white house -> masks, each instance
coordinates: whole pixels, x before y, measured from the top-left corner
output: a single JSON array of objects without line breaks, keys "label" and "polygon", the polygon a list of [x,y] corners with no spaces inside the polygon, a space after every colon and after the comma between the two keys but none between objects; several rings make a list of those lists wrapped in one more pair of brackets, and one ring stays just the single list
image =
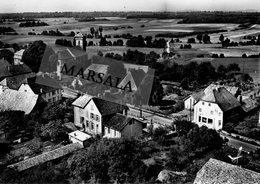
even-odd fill
[{"label": "white house", "polygon": [[22,62],[21,62],[23,54],[25,50],[23,49],[20,50],[14,53],[14,65],[19,65],[24,63]]},{"label": "white house", "polygon": [[227,91],[231,93],[234,97],[238,97],[239,93],[239,91],[238,87],[230,86],[226,86],[214,84],[210,84],[208,87],[201,91],[194,93],[190,95],[184,99],[184,105],[185,109],[189,109],[189,110],[194,108],[194,104],[195,104],[202,98],[205,93],[205,91],[210,90],[212,90],[219,87],[223,87],[227,89]]},{"label": "white house", "polygon": [[82,33],[80,32],[78,32],[74,37],[75,41],[75,45],[81,47],[83,50],[83,37],[84,37]]},{"label": "white house", "polygon": [[71,104],[74,106],[74,122],[76,126],[82,129],[86,132],[90,134],[103,134],[102,125],[104,118],[115,114],[117,113],[126,114],[128,109],[126,106],[119,104],[94,97],[87,95],[82,95]]},{"label": "white house", "polygon": [[98,98],[90,96],[85,94],[85,95],[81,96],[72,103],[74,107],[74,120],[75,126],[80,128],[80,130],[85,132],[91,135],[100,135],[104,137],[111,138],[117,138],[124,137],[129,138],[134,136],[138,136],[142,134],[142,131],[145,126],[142,122],[136,119],[127,116],[128,107],[123,105],[108,101]]},{"label": "white house", "polygon": [[235,119],[239,118],[240,112],[242,112],[241,105],[237,99],[224,87],[216,87],[215,89],[209,88],[204,91],[204,95],[201,98],[194,106],[194,122],[200,126],[202,126],[203,125],[216,130],[219,130],[223,128],[223,123],[226,122],[232,121]]}]

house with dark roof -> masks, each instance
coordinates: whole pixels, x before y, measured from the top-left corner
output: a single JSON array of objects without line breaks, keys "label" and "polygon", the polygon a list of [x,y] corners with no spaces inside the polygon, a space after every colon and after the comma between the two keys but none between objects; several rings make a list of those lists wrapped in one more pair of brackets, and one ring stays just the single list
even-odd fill
[{"label": "house with dark roof", "polygon": [[205,89],[203,94],[199,101],[194,105],[194,122],[200,126],[205,126],[212,129],[219,130],[223,128],[223,124],[228,122],[232,122],[239,119],[243,113],[241,105],[239,101],[224,87],[218,87],[214,88],[209,88]]},{"label": "house with dark roof", "polygon": [[96,135],[98,134],[108,138],[126,137],[137,136],[141,134],[144,126],[140,121],[134,118],[131,118],[127,116],[128,107],[124,105],[105,100],[87,95],[85,94],[76,99],[72,104],[74,107],[74,120],[75,126],[83,131],[92,135]]},{"label": "house with dark roof", "polygon": [[205,93],[205,91],[211,90],[216,88],[219,87],[223,87],[227,89],[227,91],[229,91],[233,96],[238,97],[238,96],[240,93],[240,91],[238,87],[232,86],[222,85],[210,84],[208,87],[201,91],[197,92],[194,93],[188,96],[184,99],[184,105],[185,109],[192,109],[194,108],[194,104],[196,104],[202,97]]},{"label": "house with dark roof", "polygon": [[199,170],[194,181],[194,184],[259,184],[260,182],[260,173],[259,173],[234,165],[218,160],[211,158],[210,158],[208,162]]},{"label": "house with dark roof", "polygon": [[10,77],[26,74],[31,73],[32,71],[28,66],[24,64],[18,65],[12,65],[6,61],[2,59],[1,61],[0,59],[0,81],[6,78],[6,77]]},{"label": "house with dark roof", "polygon": [[136,137],[141,135],[144,128],[145,128],[145,124],[140,121],[137,119],[121,114],[118,113],[110,116],[106,116],[104,119],[103,126],[104,127],[103,136],[109,138],[118,138],[123,137],[127,138]]},{"label": "house with dark roof", "polygon": [[47,75],[40,75],[40,76],[29,78],[27,79],[27,83],[23,84],[20,88],[22,90],[26,91],[30,90],[34,92],[33,93],[38,95],[46,102],[55,102],[61,100],[62,96],[62,88],[57,81],[53,79]]}]

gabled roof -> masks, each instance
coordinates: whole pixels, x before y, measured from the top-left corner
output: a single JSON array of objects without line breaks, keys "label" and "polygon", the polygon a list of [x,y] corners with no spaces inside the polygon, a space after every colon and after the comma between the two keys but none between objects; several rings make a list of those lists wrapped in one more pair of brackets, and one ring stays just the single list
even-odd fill
[{"label": "gabled roof", "polygon": [[24,64],[18,65],[10,65],[7,61],[3,60],[0,60],[0,79],[5,77],[9,77],[19,75],[30,73],[33,71],[28,67],[28,66]]},{"label": "gabled roof", "polygon": [[83,37],[83,34],[81,32],[77,32],[77,34],[73,37]]},{"label": "gabled roof", "polygon": [[106,74],[108,69],[108,65],[100,64],[91,64],[84,72],[84,74],[88,74],[89,70],[95,71],[97,73],[101,73]]},{"label": "gabled roof", "polygon": [[32,73],[27,73],[29,74],[24,74],[10,77],[6,77],[3,81],[2,79],[2,83],[4,81],[6,86],[11,89],[18,90],[20,86],[24,83],[27,83],[27,78],[34,77],[34,74]]},{"label": "gabled roof", "polygon": [[105,117],[103,123],[104,126],[107,127],[111,128],[115,130],[120,131],[132,120],[134,119],[118,113],[110,116]]},{"label": "gabled roof", "polygon": [[59,83],[54,80],[56,79],[53,79],[46,75],[42,76],[43,75],[31,78],[27,78],[28,84],[35,94],[39,94],[46,93],[59,89],[63,89],[62,88],[59,84]]},{"label": "gabled roof", "polygon": [[201,91],[194,93],[189,96],[185,98],[185,100],[189,98],[191,96],[197,101],[199,101],[205,94],[205,92],[210,93],[210,91],[219,87],[223,87],[227,89],[227,91],[229,91],[234,97],[238,91],[239,88],[234,86],[222,86],[214,84],[210,84],[208,87]]},{"label": "gabled roof", "polygon": [[246,112],[249,112],[259,107],[260,105],[260,104],[256,99],[248,98],[244,100],[243,101],[242,109]]},{"label": "gabled roof", "polygon": [[119,84],[118,87],[120,88],[124,88],[127,84],[130,80],[132,91],[136,91],[137,89],[137,87],[134,79],[131,73],[132,72],[127,72],[127,74]]},{"label": "gabled roof", "polygon": [[14,53],[16,55],[22,56],[25,50],[26,49],[22,49]]},{"label": "gabled roof", "polygon": [[241,105],[237,99],[229,92],[227,90],[225,87],[218,87],[220,88],[212,89],[208,89],[203,92],[205,93],[201,99],[203,101],[211,102],[214,103],[218,104],[220,108],[221,108],[223,112],[230,110],[237,107],[241,106]]},{"label": "gabled roof", "polygon": [[128,109],[128,107],[124,105],[109,101],[108,101],[98,98],[95,97],[93,98],[92,99],[97,107],[102,116],[104,116],[118,113]]},{"label": "gabled roof", "polygon": [[59,60],[63,60],[74,59],[76,60],[76,58],[84,56],[87,56],[87,53],[84,51],[79,49],[73,48],[64,48],[66,49],[59,50],[57,51],[58,57]]},{"label": "gabled roof", "polygon": [[84,109],[85,107],[93,97],[89,95],[85,94],[86,95],[83,95],[77,98],[72,104],[74,106],[76,106]]},{"label": "gabled roof", "polygon": [[0,111],[15,110],[19,111],[23,111],[26,113],[24,114],[29,114],[33,109],[36,104],[38,99],[38,95],[33,94],[28,92],[12,90],[13,89],[6,89],[1,93],[0,94]]},{"label": "gabled roof", "polygon": [[199,171],[194,181],[194,184],[235,184],[233,183],[240,184],[256,184],[260,183],[260,173],[255,172],[238,166],[234,165],[218,160],[211,158],[210,159]]},{"label": "gabled roof", "polygon": [[72,104],[74,106],[80,107],[81,108],[85,108],[85,106],[91,101],[89,100],[93,100],[93,101],[98,109],[101,115],[104,116],[118,113],[119,112],[123,112],[121,111],[125,110],[129,108],[127,106],[116,103],[109,101],[108,101],[98,98],[86,94],[82,96],[81,96],[75,100]]}]

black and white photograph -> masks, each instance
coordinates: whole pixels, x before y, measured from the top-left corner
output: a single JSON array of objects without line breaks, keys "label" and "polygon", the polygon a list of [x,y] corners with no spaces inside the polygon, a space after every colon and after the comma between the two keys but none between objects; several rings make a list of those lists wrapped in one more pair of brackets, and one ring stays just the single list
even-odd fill
[{"label": "black and white photograph", "polygon": [[0,0],[0,184],[260,184],[260,0],[255,0],[65,0]]}]

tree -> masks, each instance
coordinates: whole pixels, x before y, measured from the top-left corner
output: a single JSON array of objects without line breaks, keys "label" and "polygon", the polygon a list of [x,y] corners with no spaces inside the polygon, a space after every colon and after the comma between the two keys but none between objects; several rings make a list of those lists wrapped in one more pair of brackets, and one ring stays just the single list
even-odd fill
[{"label": "tree", "polygon": [[247,58],[247,55],[244,53],[242,56],[242,58]]},{"label": "tree", "polygon": [[203,43],[206,44],[210,43],[210,36],[208,34],[204,34],[203,37]]},{"label": "tree", "polygon": [[197,41],[198,39],[200,43],[201,43],[203,36],[201,33],[199,33],[196,38],[197,38]]},{"label": "tree", "polygon": [[227,66],[227,70],[228,72],[235,71],[240,71],[240,68],[238,64],[236,63],[232,63]]},{"label": "tree", "polygon": [[173,123],[176,127],[176,131],[178,135],[178,136],[187,135],[190,130],[195,126],[195,124],[190,122],[190,121],[178,119],[179,120],[174,121],[174,123]]},{"label": "tree", "polygon": [[2,58],[9,62],[11,64],[13,64],[14,59],[13,61],[14,53],[7,49],[2,49],[4,50],[0,50],[0,59],[2,59]]},{"label": "tree", "polygon": [[222,43],[222,47],[226,47],[230,46],[230,41],[227,37]]},{"label": "tree", "polygon": [[90,30],[90,32],[93,38],[95,32],[95,28],[93,27],[91,27]]},{"label": "tree", "polygon": [[144,166],[141,160],[144,154],[142,150],[142,144],[137,140],[133,139],[129,140],[125,139],[101,139],[91,144],[91,146],[86,150],[81,150],[71,156],[67,161],[68,165],[68,169],[72,172],[74,177],[79,177],[83,179],[94,177],[95,179],[100,181],[106,184],[109,180],[116,181],[122,183],[128,182],[132,183],[137,180],[140,176],[139,170],[144,167]]},{"label": "tree", "polygon": [[198,67],[198,79],[197,79],[199,84],[206,84],[210,81],[214,80],[216,76],[215,69],[210,62],[202,62],[204,63],[200,63]]},{"label": "tree", "polygon": [[219,38],[220,42],[222,43],[224,41],[224,37],[222,33]]},{"label": "tree", "polygon": [[42,125],[41,130],[41,134],[39,135],[45,139],[50,140],[54,140],[55,142],[59,142],[68,140],[67,134],[65,130],[63,129],[61,120],[56,120],[58,121],[51,121],[47,124],[46,125]]},{"label": "tree", "polygon": [[98,29],[99,31],[101,38],[102,36],[103,27],[101,26],[100,25]]},{"label": "tree", "polygon": [[33,72],[38,72],[42,61],[42,59],[44,55],[46,47],[46,44],[42,41],[35,41],[25,50],[23,55],[22,58],[22,62],[24,63],[31,68]]},{"label": "tree", "polygon": [[149,104],[154,105],[158,105],[161,101],[163,97],[163,88],[158,78],[156,77],[154,77],[153,85],[152,88],[150,97]]},{"label": "tree", "polygon": [[105,37],[101,37],[99,44],[101,46],[106,46],[108,43]]},{"label": "tree", "polygon": [[188,43],[195,43],[195,38],[188,38],[187,44]]}]

